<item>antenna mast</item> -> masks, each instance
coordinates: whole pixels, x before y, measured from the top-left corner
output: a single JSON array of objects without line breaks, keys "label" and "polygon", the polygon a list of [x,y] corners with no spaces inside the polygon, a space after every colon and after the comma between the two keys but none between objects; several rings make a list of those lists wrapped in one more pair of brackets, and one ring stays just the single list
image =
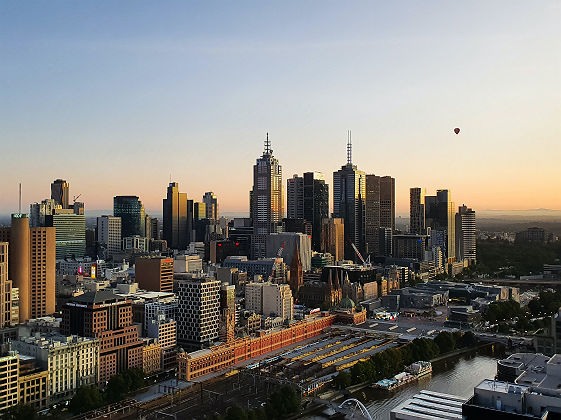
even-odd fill
[{"label": "antenna mast", "polygon": [[18,211],[20,215],[21,213],[21,195],[22,197],[21,181],[19,184],[19,209]]},{"label": "antenna mast", "polygon": [[265,147],[265,154],[271,154],[270,143],[268,135],[268,131],[266,134]]},{"label": "antenna mast", "polygon": [[352,165],[352,149],[351,134],[351,130],[348,130],[348,134],[347,153],[347,163],[348,165]]}]

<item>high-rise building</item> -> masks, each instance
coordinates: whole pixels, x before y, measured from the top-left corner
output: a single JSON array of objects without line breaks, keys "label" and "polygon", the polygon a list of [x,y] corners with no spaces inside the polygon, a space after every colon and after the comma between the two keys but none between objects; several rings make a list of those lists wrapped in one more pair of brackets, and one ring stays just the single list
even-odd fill
[{"label": "high-rise building", "polygon": [[54,213],[56,214],[45,216],[45,222],[46,226],[56,228],[56,259],[75,258],[83,258],[86,250],[86,232],[85,215],[81,215],[72,213]]},{"label": "high-rise building", "polygon": [[321,241],[321,252],[328,253],[332,255],[335,261],[339,261],[344,259],[344,221],[340,218],[326,218],[322,220]]},{"label": "high-rise building", "polygon": [[99,359],[99,384],[105,384],[111,377],[128,369],[142,367],[142,342],[139,338],[139,330],[132,320],[132,302],[107,290],[102,290],[95,292],[88,292],[79,296],[64,304],[62,312],[61,333],[65,335],[75,334],[80,336],[98,338],[100,342]]},{"label": "high-rise building", "polygon": [[353,243],[362,253],[365,249],[365,209],[366,187],[366,174],[362,171],[358,170],[356,165],[352,165],[352,146],[349,134],[347,149],[347,164],[341,167],[339,171],[333,173],[333,218],[342,218],[344,221],[345,250],[344,254],[346,259],[356,260],[357,257],[352,246]]},{"label": "high-rise building", "polygon": [[187,193],[179,193],[178,183],[174,182],[169,184],[167,191],[167,198],[163,199],[163,239],[167,241],[168,247],[175,249],[186,249],[191,239],[192,221],[192,211],[188,212],[188,204]]},{"label": "high-rise building", "polygon": [[324,175],[318,172],[305,172],[302,178],[295,175],[290,179],[287,180],[287,220],[304,220],[310,223],[312,227],[312,248],[319,251],[321,240],[321,221],[329,216],[329,198],[328,185],[326,184]]},{"label": "high-rise building", "polygon": [[266,250],[266,238],[268,234],[278,232],[282,230],[282,221],[284,210],[282,188],[282,168],[277,159],[274,158],[267,133],[263,155],[257,159],[256,163],[253,168],[253,188],[250,194],[250,205],[251,217],[253,221],[252,250],[252,254],[253,258],[261,258],[265,256]]},{"label": "high-rise building", "polygon": [[174,259],[157,256],[155,257],[143,257],[136,259],[135,266],[135,278],[140,288],[151,291],[162,292],[173,292]]},{"label": "high-rise building", "polygon": [[379,228],[388,228],[392,233],[395,229],[395,179],[389,176],[366,175],[365,225],[365,237],[367,252],[374,255],[389,255],[392,253],[387,253],[387,247],[385,247],[385,238],[379,235],[383,231]]},{"label": "high-rise building", "polygon": [[174,277],[174,291],[178,297],[177,324],[177,339],[179,344],[196,348],[201,348],[206,345],[210,344],[218,338],[220,311],[220,282],[213,278],[183,273],[176,273]]},{"label": "high-rise building", "polygon": [[114,212],[113,216],[121,218],[121,238],[138,235],[144,238],[145,232],[145,212],[144,207],[138,196],[114,196]]},{"label": "high-rise building", "polygon": [[279,284],[268,282],[263,283],[249,283],[245,285],[246,309],[252,310],[265,316],[277,316],[289,321],[293,319],[293,297],[289,284]]},{"label": "high-rise building", "polygon": [[476,212],[464,205],[459,207],[459,209],[455,216],[455,225],[456,233],[455,237],[456,241],[456,260],[460,261],[467,260],[469,264],[476,263]]},{"label": "high-rise building", "polygon": [[51,315],[55,310],[55,271],[56,267],[55,250],[55,229],[51,227],[44,227],[30,228],[28,214],[12,214],[11,227],[0,228],[0,242],[9,242],[8,278],[12,280],[12,287],[18,289],[19,297],[19,322],[23,323],[30,319]]},{"label": "high-rise building", "polygon": [[219,340],[223,342],[228,343],[234,340],[236,319],[235,321],[236,314],[235,301],[235,286],[223,283],[220,289],[220,313],[219,336]]},{"label": "high-rise building", "polygon": [[216,195],[212,192],[205,192],[203,198],[203,202],[205,205],[206,218],[210,220],[218,221],[219,217],[219,212],[218,201]]},{"label": "high-rise building", "polygon": [[414,188],[410,188],[410,225],[409,232],[413,234],[420,235],[426,234],[425,217],[425,188],[416,187]]},{"label": "high-rise building", "polygon": [[54,199],[46,199],[39,203],[35,203],[30,205],[30,227],[40,227],[45,226],[46,221],[45,220],[46,216],[54,214],[58,205]]},{"label": "high-rise building", "polygon": [[97,241],[103,249],[103,253],[104,257],[110,257],[121,252],[121,219],[117,217],[105,215],[97,218]]},{"label": "high-rise building", "polygon": [[56,179],[51,185],[51,197],[55,202],[56,204],[61,205],[63,209],[69,209],[69,185],[66,181],[61,179]]},{"label": "high-rise building", "polygon": [[311,271],[311,258],[312,254],[311,247],[311,240],[309,236],[301,233],[289,232],[285,232],[281,233],[274,233],[267,236],[266,243],[266,257],[276,257],[280,251],[283,262],[284,261],[290,267],[295,252],[299,253],[299,258],[304,271]]},{"label": "high-rise building", "polygon": [[294,174],[292,178],[287,179],[287,219],[304,219],[304,178]]},{"label": "high-rise building", "polygon": [[5,327],[14,325],[18,323],[20,319],[14,319],[13,316],[12,289],[12,282],[8,276],[8,268],[9,246],[8,242],[0,242],[0,329]]},{"label": "high-rise building", "polygon": [[430,233],[432,246],[437,246],[441,248],[443,255],[444,263],[455,262],[455,249],[456,245],[455,236],[455,204],[451,200],[451,192],[448,190],[437,190],[436,196],[425,196],[425,220],[426,226],[431,228]]}]

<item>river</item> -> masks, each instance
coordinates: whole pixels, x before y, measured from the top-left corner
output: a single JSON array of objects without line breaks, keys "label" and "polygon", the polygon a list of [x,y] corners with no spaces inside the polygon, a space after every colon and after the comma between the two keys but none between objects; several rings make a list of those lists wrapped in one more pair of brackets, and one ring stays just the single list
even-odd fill
[{"label": "river", "polygon": [[[473,395],[473,388],[484,379],[494,379],[496,372],[496,362],[501,355],[492,356],[479,353],[462,356],[434,363],[432,375],[421,378],[418,382],[407,385],[392,393],[388,393],[370,388],[363,389],[352,394],[352,398],[360,400],[367,408],[373,419],[380,419],[385,420],[389,419],[389,412],[401,402],[411,397],[415,394],[424,389],[466,397]],[[311,416],[306,419],[326,419],[321,416]]]}]

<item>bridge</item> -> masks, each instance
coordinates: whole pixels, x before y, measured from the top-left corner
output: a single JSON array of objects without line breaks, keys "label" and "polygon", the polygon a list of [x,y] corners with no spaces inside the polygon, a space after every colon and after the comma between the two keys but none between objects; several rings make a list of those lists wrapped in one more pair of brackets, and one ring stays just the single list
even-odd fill
[{"label": "bridge", "polygon": [[366,408],[359,400],[353,399],[347,399],[342,403],[338,405],[337,403],[319,398],[315,398],[311,401],[318,404],[324,405],[339,413],[345,415],[346,419],[369,420],[373,420],[370,414]]}]

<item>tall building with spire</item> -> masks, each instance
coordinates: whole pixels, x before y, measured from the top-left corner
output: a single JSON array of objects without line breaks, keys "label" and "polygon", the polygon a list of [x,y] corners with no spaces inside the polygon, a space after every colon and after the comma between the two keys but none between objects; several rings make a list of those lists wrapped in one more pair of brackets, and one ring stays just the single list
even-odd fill
[{"label": "tall building with spire", "polygon": [[345,258],[355,260],[356,256],[352,246],[352,242],[362,253],[365,249],[365,209],[366,187],[366,176],[365,172],[358,170],[356,165],[352,164],[352,150],[351,135],[349,130],[348,136],[347,151],[347,163],[339,170],[333,173],[333,218],[342,218],[344,221],[345,249]]},{"label": "tall building with spire", "polygon": [[253,224],[253,233],[251,242],[253,258],[263,258],[266,254],[266,242],[267,236],[271,233],[277,233],[282,231],[282,220],[284,213],[284,204],[282,188],[282,168],[278,161],[273,155],[269,138],[267,133],[263,155],[257,159],[256,163],[253,168],[253,188],[250,194],[250,211]]}]

